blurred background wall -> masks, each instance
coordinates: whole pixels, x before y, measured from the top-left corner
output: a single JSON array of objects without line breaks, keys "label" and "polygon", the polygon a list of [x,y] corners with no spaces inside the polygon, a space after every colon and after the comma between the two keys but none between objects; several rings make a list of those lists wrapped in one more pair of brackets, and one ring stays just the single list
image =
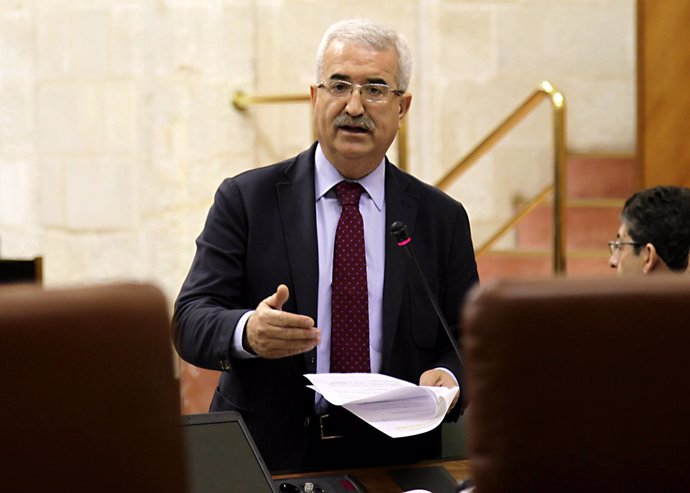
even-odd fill
[{"label": "blurred background wall", "polygon": [[[125,278],[153,280],[173,299],[186,273],[214,191],[224,177],[293,155],[312,142],[309,103],[253,106],[241,113],[229,103],[237,89],[252,94],[306,94],[314,79],[314,53],[323,31],[331,22],[348,17],[369,17],[398,29],[408,37],[414,56],[411,112],[409,116],[409,171],[433,183],[546,78],[567,95],[569,152],[635,152],[635,0],[360,0],[0,0],[0,256],[18,258],[43,256],[45,285],[82,283]],[[476,239],[485,234],[516,197],[537,189],[550,177],[550,115],[547,108],[538,111],[457,185],[452,193],[468,207]]]}]

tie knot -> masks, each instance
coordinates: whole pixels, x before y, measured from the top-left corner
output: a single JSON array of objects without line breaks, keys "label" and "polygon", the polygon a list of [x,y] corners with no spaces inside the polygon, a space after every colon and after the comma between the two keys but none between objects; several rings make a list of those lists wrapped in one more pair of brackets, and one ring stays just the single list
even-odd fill
[{"label": "tie knot", "polygon": [[342,206],[349,205],[358,206],[360,197],[364,189],[359,183],[353,182],[342,181],[336,185],[335,189],[337,197]]}]

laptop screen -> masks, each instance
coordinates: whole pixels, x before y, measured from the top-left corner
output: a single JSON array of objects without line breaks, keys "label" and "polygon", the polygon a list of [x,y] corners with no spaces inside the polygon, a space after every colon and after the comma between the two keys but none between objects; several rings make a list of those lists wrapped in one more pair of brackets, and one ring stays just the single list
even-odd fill
[{"label": "laptop screen", "polygon": [[243,422],[241,416],[236,411],[182,416],[183,433],[186,444],[186,454],[190,487],[190,493],[234,493],[241,492],[272,493],[276,491],[271,476]]}]

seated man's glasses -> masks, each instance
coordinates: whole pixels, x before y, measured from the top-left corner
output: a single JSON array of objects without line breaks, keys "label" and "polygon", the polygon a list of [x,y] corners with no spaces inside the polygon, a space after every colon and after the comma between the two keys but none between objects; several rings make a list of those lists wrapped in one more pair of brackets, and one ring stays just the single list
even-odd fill
[{"label": "seated man's glasses", "polygon": [[645,243],[629,241],[613,240],[608,242],[609,247],[611,255],[614,255],[619,252],[622,246],[625,245],[641,246]]},{"label": "seated man's glasses", "polygon": [[317,88],[325,88],[333,98],[346,98],[350,96],[355,88],[359,90],[362,97],[366,102],[377,103],[387,102],[391,94],[400,96],[404,94],[404,91],[397,89],[392,89],[386,84],[378,83],[355,84],[348,81],[336,79],[329,79],[318,83]]}]

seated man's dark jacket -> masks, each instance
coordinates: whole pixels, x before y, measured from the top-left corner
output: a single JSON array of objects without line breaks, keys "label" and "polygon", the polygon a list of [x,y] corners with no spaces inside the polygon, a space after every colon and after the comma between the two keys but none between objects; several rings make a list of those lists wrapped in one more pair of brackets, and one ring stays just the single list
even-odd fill
[{"label": "seated man's dark jacket", "polygon": [[[211,411],[234,410],[241,412],[266,462],[272,470],[300,468],[306,445],[305,418],[314,413],[314,394],[303,374],[316,372],[316,351],[281,359],[234,359],[229,352],[233,331],[240,317],[274,292],[281,282],[289,286],[290,296],[282,309],[317,319],[318,256],[315,219],[314,146],[297,156],[272,166],[252,170],[224,181],[218,190],[198,242],[195,258],[175,305],[175,346],[183,359],[199,367],[223,371],[211,405]],[[478,281],[468,219],[462,204],[386,162],[385,182],[386,224],[401,220],[408,226],[419,263],[452,330],[457,334],[461,303],[469,288]],[[463,388],[464,372],[427,297],[414,264],[386,230],[383,306],[383,352],[380,372],[418,384],[422,372],[439,366],[452,370]],[[397,439],[391,444],[433,457],[440,453],[440,427],[429,433],[409,439]],[[450,418],[455,420],[464,402],[456,406]]]}]

